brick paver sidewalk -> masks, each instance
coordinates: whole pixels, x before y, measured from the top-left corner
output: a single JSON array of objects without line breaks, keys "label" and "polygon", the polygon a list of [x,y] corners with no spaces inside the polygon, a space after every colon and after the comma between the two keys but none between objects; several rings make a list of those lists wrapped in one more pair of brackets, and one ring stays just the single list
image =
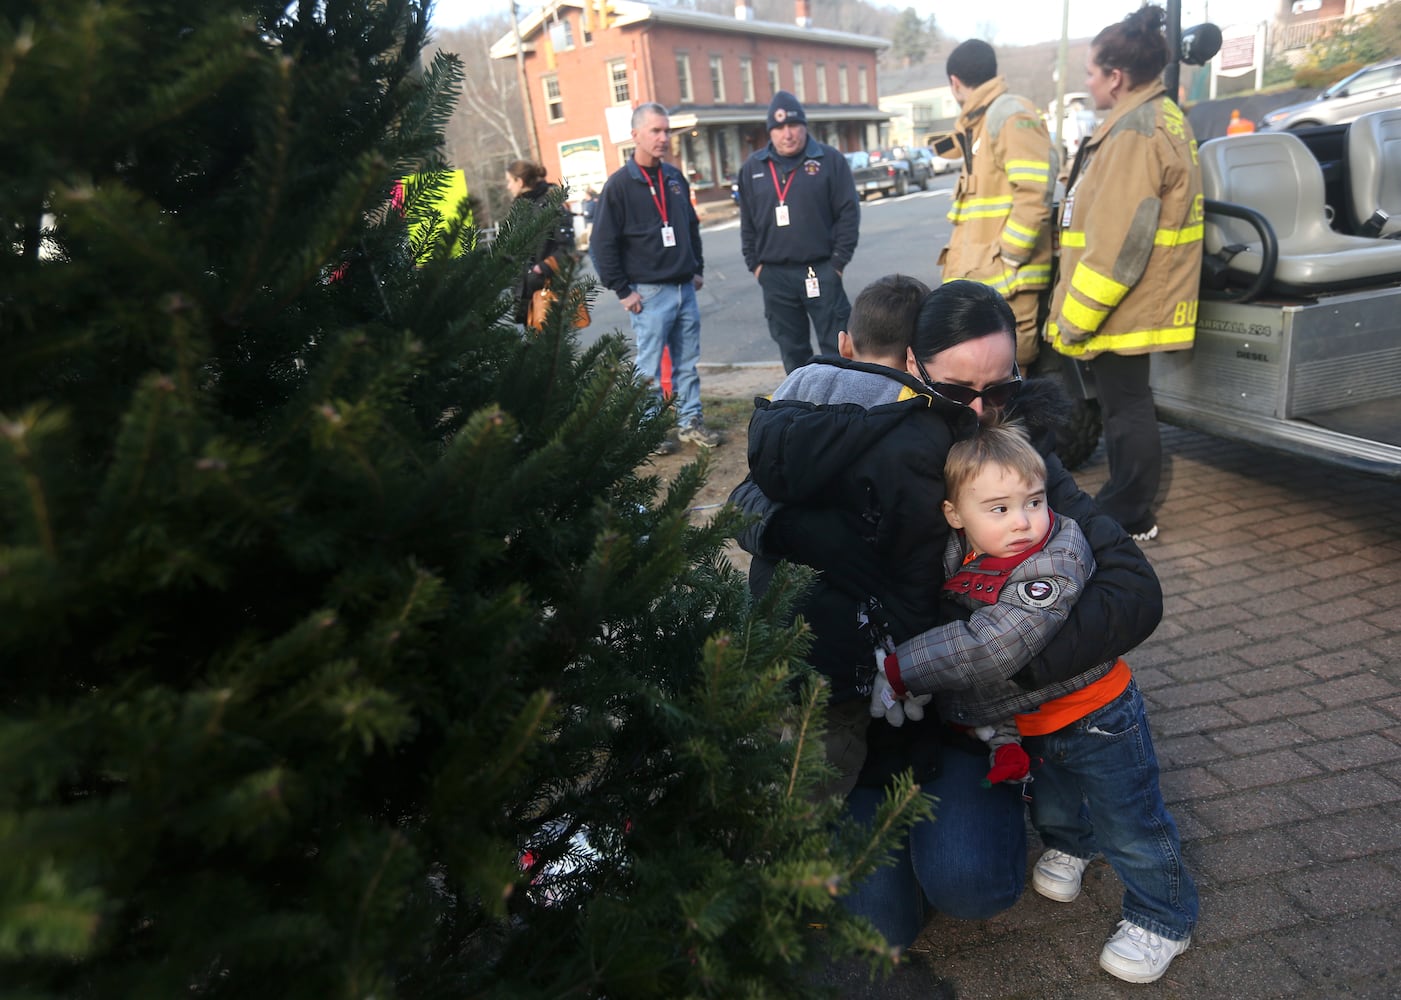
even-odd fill
[{"label": "brick paver sidewalk", "polygon": [[[957,995],[958,1000],[1088,1000],[1095,998],[1401,998],[1401,512],[1401,484],[1371,480],[1164,426],[1168,465],[1158,539],[1145,547],[1164,585],[1167,612],[1154,637],[1127,657],[1148,702],[1166,796],[1181,829],[1186,857],[1201,889],[1202,919],[1192,947],[1153,986],[1123,984],[1097,968],[1098,951],[1119,918],[1120,883],[1102,859],[1087,870],[1084,895],[1071,904],[1055,904],[1029,891],[1009,913],[980,924],[935,917],[894,979],[865,989],[853,984],[848,996],[909,998]],[[1077,477],[1091,493],[1105,478],[1102,450]]]}]

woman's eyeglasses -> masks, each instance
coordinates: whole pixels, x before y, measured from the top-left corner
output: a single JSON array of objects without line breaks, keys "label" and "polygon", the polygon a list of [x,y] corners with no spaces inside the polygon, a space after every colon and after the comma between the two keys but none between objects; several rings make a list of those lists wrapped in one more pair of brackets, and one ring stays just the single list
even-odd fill
[{"label": "woman's eyeglasses", "polygon": [[1012,380],[993,385],[981,390],[977,390],[965,385],[932,381],[921,361],[916,358],[915,362],[920,375],[928,389],[936,395],[950,402],[970,408],[980,397],[988,407],[1000,409],[1008,405],[1014,397],[1022,383],[1019,370],[1014,363]]}]

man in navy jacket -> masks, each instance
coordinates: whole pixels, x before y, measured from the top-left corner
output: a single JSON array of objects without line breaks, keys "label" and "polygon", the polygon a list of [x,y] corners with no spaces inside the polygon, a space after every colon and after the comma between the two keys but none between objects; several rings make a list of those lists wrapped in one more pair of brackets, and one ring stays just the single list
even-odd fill
[{"label": "man in navy jacket", "polygon": [[851,308],[841,277],[858,243],[860,207],[850,166],[841,152],[808,136],[804,108],[792,94],[782,90],[774,95],[766,117],[771,143],[748,157],[738,176],[742,247],[745,263],[761,285],[770,334],[779,347],[786,373],[805,364],[812,358],[809,317],[815,329],[820,354],[838,355],[838,333],[846,327]]},{"label": "man in navy jacket", "polygon": [[[662,350],[669,347],[679,422],[678,439],[706,448],[721,443],[718,435],[704,426],[699,388],[700,316],[695,292],[702,287],[703,257],[698,218],[691,203],[689,185],[679,169],[662,161],[669,148],[669,121],[665,107],[649,102],[638,107],[632,117],[633,157],[608,178],[599,199],[589,251],[601,284],[614,291],[627,311],[636,340],[637,366],[660,388]],[[670,439],[659,449],[663,454],[676,448]]]}]

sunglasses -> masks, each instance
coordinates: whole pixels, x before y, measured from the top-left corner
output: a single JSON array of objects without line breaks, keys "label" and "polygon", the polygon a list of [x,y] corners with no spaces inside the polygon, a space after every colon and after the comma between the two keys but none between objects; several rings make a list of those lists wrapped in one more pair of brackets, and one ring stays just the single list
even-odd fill
[{"label": "sunglasses", "polygon": [[1014,362],[1012,379],[1008,381],[977,390],[965,385],[932,381],[922,362],[916,357],[915,362],[921,378],[929,390],[937,396],[955,404],[970,407],[980,397],[989,408],[1000,409],[1008,405],[1016,394],[1023,381],[1018,368]]}]

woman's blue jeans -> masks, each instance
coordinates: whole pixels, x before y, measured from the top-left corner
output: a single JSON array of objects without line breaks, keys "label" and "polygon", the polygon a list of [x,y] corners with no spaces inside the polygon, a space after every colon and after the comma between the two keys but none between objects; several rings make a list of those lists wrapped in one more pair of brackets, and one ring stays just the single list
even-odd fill
[{"label": "woman's blue jeans", "polygon": [[[989,767],[985,749],[944,748],[940,776],[923,784],[923,790],[937,798],[934,823],[922,822],[913,829],[907,842],[894,852],[895,864],[880,868],[842,901],[849,911],[869,919],[891,944],[906,948],[916,940],[931,910],[961,919],[986,919],[1014,905],[1025,885],[1027,849],[1024,810],[1019,787],[1001,784],[985,789],[980,784]],[[869,824],[885,794],[883,789],[857,787],[847,798],[848,815]]]},{"label": "woman's blue jeans", "polygon": [[1165,938],[1181,941],[1190,936],[1198,918],[1198,892],[1183,863],[1179,834],[1160,792],[1158,767],[1141,694],[1133,682],[1119,698],[1071,725],[1046,736],[1025,738],[1024,747],[1034,760],[1041,757],[1045,764],[1033,772],[1031,818],[1046,846],[1086,860],[1101,851],[1125,886],[1122,917]]}]

